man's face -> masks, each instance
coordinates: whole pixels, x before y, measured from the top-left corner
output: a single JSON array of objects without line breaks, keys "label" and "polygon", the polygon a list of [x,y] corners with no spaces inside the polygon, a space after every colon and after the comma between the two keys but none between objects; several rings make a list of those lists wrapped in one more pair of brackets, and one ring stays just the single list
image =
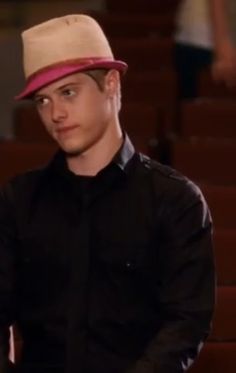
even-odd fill
[{"label": "man's face", "polygon": [[40,116],[47,130],[52,137],[67,154],[74,155],[81,154],[87,151],[99,141],[109,129],[109,127],[114,119],[114,95],[116,91],[118,80],[116,71],[110,71],[103,77],[102,86],[102,90],[93,78],[83,73],[77,73],[61,79],[38,91],[35,95],[34,99]]}]

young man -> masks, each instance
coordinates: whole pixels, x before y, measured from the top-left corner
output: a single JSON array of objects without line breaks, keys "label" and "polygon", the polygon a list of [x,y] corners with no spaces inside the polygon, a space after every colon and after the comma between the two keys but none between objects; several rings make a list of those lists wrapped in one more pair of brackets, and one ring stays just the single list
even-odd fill
[{"label": "young man", "polygon": [[0,204],[0,373],[9,372],[8,349],[8,328],[15,322],[21,333],[23,341],[22,357],[18,364],[19,371],[25,373],[172,373],[183,372],[193,362],[209,333],[214,301],[214,269],[211,238],[212,222],[206,203],[198,187],[177,172],[154,161],[135,151],[128,137],[122,130],[119,122],[120,98],[120,76],[126,69],[126,63],[114,59],[108,41],[96,21],[86,15],[70,15],[48,21],[23,32],[25,74],[27,79],[26,87],[17,98],[34,100],[45,127],[61,148],[47,167],[18,176],[2,189]]}]

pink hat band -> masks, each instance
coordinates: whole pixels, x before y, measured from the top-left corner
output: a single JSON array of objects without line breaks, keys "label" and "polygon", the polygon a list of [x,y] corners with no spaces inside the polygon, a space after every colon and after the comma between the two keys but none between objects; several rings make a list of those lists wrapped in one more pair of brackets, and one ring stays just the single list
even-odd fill
[{"label": "pink hat band", "polygon": [[69,61],[61,63],[56,64],[43,69],[32,75],[27,79],[25,88],[20,94],[15,97],[16,100],[26,99],[31,97],[35,92],[53,82],[64,77],[77,72],[94,69],[115,69],[121,72],[121,73],[125,73],[128,66],[125,62],[117,60],[113,60],[104,58],[84,58],[76,61]]}]

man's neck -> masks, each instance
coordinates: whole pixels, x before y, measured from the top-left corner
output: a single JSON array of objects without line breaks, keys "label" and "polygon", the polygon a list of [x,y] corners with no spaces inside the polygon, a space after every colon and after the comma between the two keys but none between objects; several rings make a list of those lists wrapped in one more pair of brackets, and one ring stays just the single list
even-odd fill
[{"label": "man's neck", "polygon": [[81,154],[74,156],[67,157],[67,161],[68,167],[74,174],[78,175],[91,176],[95,176],[98,172],[104,168],[110,163],[114,156],[120,148],[123,142],[123,138],[121,129],[111,136],[104,136],[103,138],[87,151]]}]

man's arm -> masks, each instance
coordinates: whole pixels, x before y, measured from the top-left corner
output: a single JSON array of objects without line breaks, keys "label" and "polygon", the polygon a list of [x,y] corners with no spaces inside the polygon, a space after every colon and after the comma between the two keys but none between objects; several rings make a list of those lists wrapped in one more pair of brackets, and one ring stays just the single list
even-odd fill
[{"label": "man's arm", "polygon": [[157,291],[162,321],[162,325],[147,347],[145,352],[131,369],[126,373],[178,373],[183,372],[189,367],[196,357],[210,331],[212,315],[214,306],[215,286],[214,266],[211,231],[211,220],[207,206],[199,190],[192,186],[183,189],[171,202],[170,206],[166,206],[162,229],[163,239],[160,249],[159,265],[157,269],[158,281]]},{"label": "man's arm", "polygon": [[214,50],[214,60],[212,66],[212,73],[215,80],[219,81],[223,81],[230,87],[236,85],[236,49],[231,38],[230,23],[228,18],[229,10],[228,8],[229,4],[229,0],[208,0],[209,5],[212,24],[213,35],[215,47]]},{"label": "man's arm", "polygon": [[15,252],[14,254],[15,242],[14,225],[10,205],[7,200],[6,196],[2,190],[0,193],[0,373],[9,373],[11,364],[9,360],[9,347],[10,333],[9,328],[13,321],[14,306],[15,270]]}]

